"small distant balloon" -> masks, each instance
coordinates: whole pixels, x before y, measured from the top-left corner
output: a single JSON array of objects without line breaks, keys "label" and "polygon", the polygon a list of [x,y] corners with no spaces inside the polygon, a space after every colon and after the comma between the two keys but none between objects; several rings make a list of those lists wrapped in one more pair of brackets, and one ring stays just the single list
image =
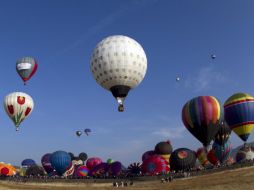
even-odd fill
[{"label": "small distant balloon", "polygon": [[82,134],[82,132],[80,131],[76,131],[76,134],[79,138]]},{"label": "small distant balloon", "polygon": [[88,129],[88,128],[84,130],[85,133],[88,137],[89,133],[91,133],[91,129]]},{"label": "small distant balloon", "polygon": [[180,77],[176,77],[176,80],[177,82],[180,81]]},{"label": "small distant balloon", "polygon": [[216,57],[215,53],[214,55],[213,53],[211,56],[212,59],[215,59]]}]

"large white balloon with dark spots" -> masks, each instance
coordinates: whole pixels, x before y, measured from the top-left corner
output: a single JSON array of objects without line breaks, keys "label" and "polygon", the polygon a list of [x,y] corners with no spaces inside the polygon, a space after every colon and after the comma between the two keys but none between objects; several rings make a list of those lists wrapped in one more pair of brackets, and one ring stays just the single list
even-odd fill
[{"label": "large white balloon with dark spots", "polygon": [[139,43],[132,39],[126,36],[118,35],[114,35],[106,38],[99,42],[93,52],[91,60],[91,69],[94,77],[97,82],[104,88],[108,90],[113,86],[122,85],[130,87],[131,89],[137,86],[143,79],[146,73],[147,67],[147,60],[146,55],[143,49]]}]

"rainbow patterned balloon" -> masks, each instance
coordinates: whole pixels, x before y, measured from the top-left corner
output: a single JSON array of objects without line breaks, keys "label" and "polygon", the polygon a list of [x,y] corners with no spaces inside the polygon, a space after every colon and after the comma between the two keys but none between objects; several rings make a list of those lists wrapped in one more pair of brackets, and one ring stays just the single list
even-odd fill
[{"label": "rainbow patterned balloon", "polygon": [[244,93],[236,93],[227,99],[224,105],[225,120],[229,127],[245,142],[246,142],[253,129],[254,125],[254,97],[248,94]]},{"label": "rainbow patterned balloon", "polygon": [[200,96],[195,98],[194,98],[187,102],[184,106],[182,110],[182,120],[185,126],[193,136],[195,136],[204,146],[208,146],[212,140],[219,129],[219,125],[221,122],[221,107],[218,101],[215,97],[211,96]]},{"label": "rainbow patterned balloon", "polygon": [[84,165],[82,165],[78,167],[76,171],[76,175],[79,177],[84,177],[88,175],[89,169]]}]

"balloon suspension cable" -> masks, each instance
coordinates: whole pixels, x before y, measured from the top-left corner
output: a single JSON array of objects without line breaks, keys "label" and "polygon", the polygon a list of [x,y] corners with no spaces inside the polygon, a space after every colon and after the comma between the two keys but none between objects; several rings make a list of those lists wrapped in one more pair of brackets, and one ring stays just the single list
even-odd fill
[{"label": "balloon suspension cable", "polygon": [[24,84],[25,87],[27,85],[25,81]]}]

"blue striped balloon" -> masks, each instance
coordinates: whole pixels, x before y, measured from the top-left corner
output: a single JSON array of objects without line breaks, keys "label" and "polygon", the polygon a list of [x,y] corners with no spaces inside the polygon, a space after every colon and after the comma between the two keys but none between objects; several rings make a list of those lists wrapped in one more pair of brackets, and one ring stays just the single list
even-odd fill
[{"label": "blue striped balloon", "polygon": [[60,176],[61,175],[66,172],[66,171],[71,164],[72,163],[71,161],[71,157],[67,152],[63,151],[57,151],[53,153],[52,154],[50,157],[50,162],[53,167],[57,172]]}]

